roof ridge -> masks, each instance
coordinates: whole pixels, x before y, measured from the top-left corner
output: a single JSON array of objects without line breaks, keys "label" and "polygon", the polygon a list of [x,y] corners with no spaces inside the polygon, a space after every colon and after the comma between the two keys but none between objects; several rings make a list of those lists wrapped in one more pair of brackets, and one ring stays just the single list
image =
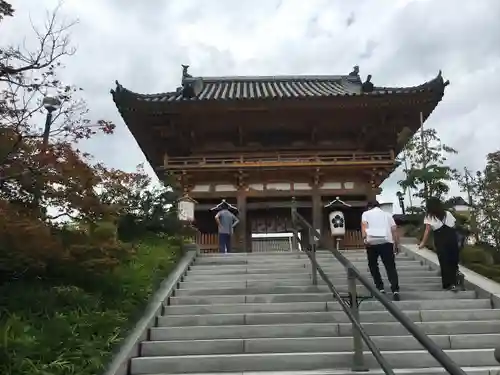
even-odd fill
[{"label": "roof ridge", "polygon": [[337,81],[346,80],[352,82],[361,83],[361,80],[359,76],[340,75],[272,75],[270,76],[206,76],[190,77],[184,78],[184,81],[193,81],[201,79],[205,82],[223,82],[228,81],[237,82],[256,81],[260,82],[269,81]]}]

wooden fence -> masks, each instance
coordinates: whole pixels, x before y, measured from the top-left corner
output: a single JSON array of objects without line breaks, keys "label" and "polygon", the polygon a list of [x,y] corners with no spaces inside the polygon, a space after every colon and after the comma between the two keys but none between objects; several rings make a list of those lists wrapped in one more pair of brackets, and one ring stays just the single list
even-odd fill
[{"label": "wooden fence", "polygon": [[[266,252],[287,251],[291,251],[290,241],[290,237],[268,237],[252,238],[252,252]],[[218,235],[211,233],[203,233],[197,232],[195,240],[202,253],[214,253],[218,252]],[[352,230],[354,231],[346,231],[346,234],[340,242],[340,249],[356,249],[363,248],[363,243],[362,236],[360,231]],[[232,244],[234,248],[237,245],[236,238],[232,237]],[[332,245],[336,245],[333,239],[329,235],[328,238]]]}]

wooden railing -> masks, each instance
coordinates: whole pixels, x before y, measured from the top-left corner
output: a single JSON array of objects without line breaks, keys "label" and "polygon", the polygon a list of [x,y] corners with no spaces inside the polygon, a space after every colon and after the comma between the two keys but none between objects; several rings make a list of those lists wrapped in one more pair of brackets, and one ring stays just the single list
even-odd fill
[{"label": "wooden railing", "polygon": [[269,167],[290,166],[308,166],[360,164],[360,165],[377,163],[390,164],[394,162],[394,155],[390,152],[366,153],[325,152],[319,153],[274,153],[253,155],[247,154],[236,156],[202,156],[172,157],[165,159],[164,169],[194,169],[202,167],[205,168],[227,168],[260,167],[265,166]]},{"label": "wooden railing", "polygon": [[217,253],[218,251],[218,236],[217,234],[209,233],[202,233],[198,232],[195,241],[199,248],[202,253]]},{"label": "wooden railing", "polygon": [[[256,238],[252,243],[252,251],[255,252],[278,251],[289,251],[289,248],[286,242],[289,238],[269,238],[268,240],[265,238]],[[203,233],[197,232],[195,239],[196,243],[199,247],[202,253],[218,253],[218,235],[213,233]],[[363,247],[363,241],[361,231],[355,230],[350,231],[348,230],[340,243],[340,249],[358,249]],[[334,245],[336,245],[331,237],[325,234],[332,243]],[[233,248],[236,244],[236,238],[233,236]]]},{"label": "wooden railing", "polygon": [[[357,230],[346,230],[345,236],[341,239],[339,248],[342,249],[347,249],[347,250],[363,248],[364,244],[361,231]],[[331,236],[327,236],[332,245],[336,246],[336,244]]]}]

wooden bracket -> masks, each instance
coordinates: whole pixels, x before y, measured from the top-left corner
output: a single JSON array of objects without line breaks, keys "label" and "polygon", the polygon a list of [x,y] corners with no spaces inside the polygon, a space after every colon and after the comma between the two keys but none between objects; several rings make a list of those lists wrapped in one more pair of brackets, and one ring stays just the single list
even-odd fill
[{"label": "wooden bracket", "polygon": [[322,174],[320,168],[316,168],[314,171],[313,178],[313,185],[314,187],[318,187],[320,183]]},{"label": "wooden bracket", "polygon": [[243,189],[247,187],[247,182],[248,174],[242,170],[239,170],[236,176],[237,185],[238,189]]}]

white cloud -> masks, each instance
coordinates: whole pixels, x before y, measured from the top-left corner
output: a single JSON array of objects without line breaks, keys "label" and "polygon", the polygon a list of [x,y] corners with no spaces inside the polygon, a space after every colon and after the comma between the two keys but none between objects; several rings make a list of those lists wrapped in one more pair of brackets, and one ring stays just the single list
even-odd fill
[{"label": "white cloud", "polygon": [[[458,2],[454,0],[380,0],[376,1],[307,0],[216,0],[212,1],[194,0],[146,1],[124,0],[67,0],[62,8],[67,18],[80,18],[80,23],[74,30],[73,40],[78,47],[77,55],[66,62],[65,79],[85,88],[85,95],[94,117],[111,119],[118,124],[117,136],[109,138],[96,139],[86,145],[87,149],[110,165],[130,170],[145,159],[120,118],[109,93],[116,79],[135,91],[148,93],[172,90],[180,84],[180,63],[192,64],[191,73],[197,75],[347,74],[355,63],[360,65],[362,75],[373,74],[373,83],[383,85],[403,85],[418,84],[432,77],[442,68],[445,77],[451,81],[444,98],[425,126],[436,127],[444,142],[458,149],[461,153],[450,160],[455,167],[481,168],[487,153],[497,149],[500,143],[497,108],[500,97],[500,6],[499,0],[481,0]],[[29,14],[35,22],[43,22],[43,8],[54,8],[57,0],[18,1],[12,2],[17,11],[15,17],[2,23],[1,43],[20,41],[29,30]],[[396,202],[397,180],[401,177],[396,173],[384,183],[382,199]]]}]

